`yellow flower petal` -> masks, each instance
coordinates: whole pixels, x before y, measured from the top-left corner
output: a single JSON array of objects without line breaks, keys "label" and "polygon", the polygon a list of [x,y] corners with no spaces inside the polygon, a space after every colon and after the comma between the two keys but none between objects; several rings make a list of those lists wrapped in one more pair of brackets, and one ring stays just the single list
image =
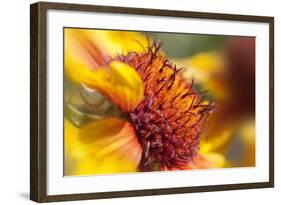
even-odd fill
[{"label": "yellow flower petal", "polygon": [[209,132],[205,134],[210,136],[208,137],[203,136],[200,142],[200,153],[207,153],[211,151],[217,151],[224,150],[227,146],[231,140],[231,136],[233,135],[233,131],[234,130],[225,128],[226,129],[219,130],[215,133],[213,132]]},{"label": "yellow flower petal", "polygon": [[148,49],[149,45],[149,44],[148,40],[146,36],[142,34],[137,32],[119,31],[94,30],[88,30],[87,32],[91,38],[91,40],[96,41],[99,47],[103,47],[109,55],[113,57],[120,54],[127,55],[129,51],[140,52],[144,52]]},{"label": "yellow flower petal", "polygon": [[69,65],[69,61],[73,61],[78,62],[86,67],[91,67],[92,70],[105,64],[105,59],[109,57],[114,57],[117,55],[123,54],[126,55],[129,51],[139,52],[143,52],[147,50],[149,45],[147,38],[143,35],[137,32],[113,31],[102,30],[86,29],[66,28],[64,31],[64,43],[65,63]]},{"label": "yellow flower petal", "polygon": [[97,89],[125,111],[130,111],[135,108],[142,99],[144,90],[141,78],[135,69],[123,63],[117,62],[113,62],[109,65],[109,69],[102,67],[106,64],[104,59],[108,57],[113,57],[118,54],[126,54],[131,51],[138,52],[144,52],[148,47],[149,42],[145,36],[136,32],[110,31],[101,30],[79,29],[66,28],[64,32],[64,50],[65,70],[68,77],[72,80],[79,83],[83,83],[89,86]]},{"label": "yellow flower petal", "polygon": [[82,67],[76,63],[66,66],[66,70],[71,79],[79,83],[82,83],[88,86],[96,89],[109,98],[112,102],[120,107],[124,111],[128,112],[132,110],[143,100],[144,96],[144,87],[143,82],[140,76],[135,69],[128,65],[124,63],[116,61],[110,62],[109,68],[100,68],[92,71],[88,68]]},{"label": "yellow flower petal", "polygon": [[94,69],[101,66],[105,64],[105,60],[104,59],[107,55],[107,53],[98,47],[95,41],[92,41],[89,36],[85,31],[77,29],[65,29],[64,34],[64,57],[65,65],[66,67],[71,66],[69,65],[74,66],[74,63],[79,65],[79,67],[86,67],[90,69]]},{"label": "yellow flower petal", "polygon": [[218,99],[224,99],[228,97],[228,93],[225,89],[225,83],[226,85],[224,74],[225,76],[226,68],[224,57],[220,53],[214,52],[202,52],[196,54],[189,58],[183,59],[175,59],[177,65],[184,68],[182,71],[184,79],[190,80],[192,78],[196,79],[196,82],[200,82],[204,89],[208,90],[212,95]]},{"label": "yellow flower petal", "polygon": [[195,55],[190,59],[190,63],[191,67],[198,69],[202,71],[211,72],[218,72],[222,70],[223,68],[223,60],[221,54],[214,52],[203,52]]},{"label": "yellow flower petal", "polygon": [[141,156],[141,147],[136,136],[133,128],[129,122],[115,118],[107,118],[105,119],[96,121],[89,124],[80,129],[76,128],[67,120],[65,120],[65,175],[78,175],[101,174],[131,172],[135,172],[139,163]]}]

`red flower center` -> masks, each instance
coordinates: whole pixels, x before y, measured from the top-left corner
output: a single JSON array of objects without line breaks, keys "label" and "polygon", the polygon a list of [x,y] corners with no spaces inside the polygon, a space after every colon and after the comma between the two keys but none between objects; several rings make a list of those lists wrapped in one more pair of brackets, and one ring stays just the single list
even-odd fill
[{"label": "red flower center", "polygon": [[193,80],[189,83],[185,82],[176,66],[172,65],[161,53],[160,48],[160,44],[154,43],[147,52],[141,54],[133,52],[128,53],[126,56],[122,55],[118,56],[117,60],[124,62],[135,68],[143,79],[145,90],[144,95],[144,99],[129,115],[134,126],[143,151],[142,158],[139,168],[144,171],[151,170],[182,169],[198,154],[199,141],[199,137],[203,129],[206,118],[213,106],[203,103],[203,96],[197,93],[193,88]]}]

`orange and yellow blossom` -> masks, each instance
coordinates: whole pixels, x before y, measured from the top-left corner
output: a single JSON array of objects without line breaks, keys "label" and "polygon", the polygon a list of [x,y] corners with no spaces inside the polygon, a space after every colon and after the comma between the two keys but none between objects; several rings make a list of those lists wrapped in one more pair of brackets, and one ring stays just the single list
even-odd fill
[{"label": "orange and yellow blossom", "polygon": [[[141,44],[141,51],[133,49],[118,55],[106,56],[97,48],[94,34],[88,31],[75,30],[75,32],[68,32],[66,36],[65,59],[65,70],[68,77],[73,81],[96,91],[104,96],[108,101],[119,108],[123,114],[118,117],[112,116],[90,122],[77,129],[66,119],[66,153],[66,165],[71,170],[65,174],[78,175],[101,173],[109,173],[137,171],[151,171],[218,167],[223,166],[224,158],[213,153],[198,154],[200,140],[200,136],[204,130],[205,122],[213,106],[204,101],[203,97],[193,89],[193,81],[186,83],[176,67],[169,62],[161,51],[158,43],[150,45]],[[77,55],[77,50],[73,51],[73,43],[81,49],[85,48],[84,55]],[[91,51],[94,44],[95,50]]]}]

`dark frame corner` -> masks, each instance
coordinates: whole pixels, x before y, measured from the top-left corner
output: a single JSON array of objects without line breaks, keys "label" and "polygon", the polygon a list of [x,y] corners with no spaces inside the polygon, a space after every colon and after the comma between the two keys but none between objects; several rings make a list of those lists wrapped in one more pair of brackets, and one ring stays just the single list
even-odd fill
[{"label": "dark frame corner", "polygon": [[[195,12],[164,10],[101,6],[76,4],[53,3],[45,2],[38,2],[30,6],[30,199],[37,202],[45,202],[92,199],[140,196],[151,195],[174,194],[196,192],[202,192],[245,189],[274,187],[274,17],[226,14]],[[89,12],[93,11],[97,12],[116,13],[146,15],[180,17],[208,19],[229,20],[240,21],[263,22],[269,24],[269,28],[270,40],[269,44],[270,48],[270,72],[270,85],[269,89],[270,95],[270,131],[269,135],[270,139],[269,148],[270,152],[269,177],[269,181],[265,182],[236,184],[205,186],[177,188],[154,189],[148,190],[138,190],[111,192],[65,195],[47,195],[46,188],[46,131],[46,66],[46,14],[48,9],[68,10],[85,11]]]}]

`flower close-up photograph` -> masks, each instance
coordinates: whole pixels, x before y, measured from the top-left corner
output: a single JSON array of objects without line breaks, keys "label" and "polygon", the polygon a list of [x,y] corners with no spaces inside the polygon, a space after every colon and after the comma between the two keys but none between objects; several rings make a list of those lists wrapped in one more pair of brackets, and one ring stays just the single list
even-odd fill
[{"label": "flower close-up photograph", "polygon": [[248,167],[255,166],[255,38],[242,36],[210,35],[181,33],[149,32],[71,28],[65,27],[64,32],[64,176],[77,176],[101,174],[114,174],[139,172],[193,170],[202,169],[219,169],[237,167]]}]

